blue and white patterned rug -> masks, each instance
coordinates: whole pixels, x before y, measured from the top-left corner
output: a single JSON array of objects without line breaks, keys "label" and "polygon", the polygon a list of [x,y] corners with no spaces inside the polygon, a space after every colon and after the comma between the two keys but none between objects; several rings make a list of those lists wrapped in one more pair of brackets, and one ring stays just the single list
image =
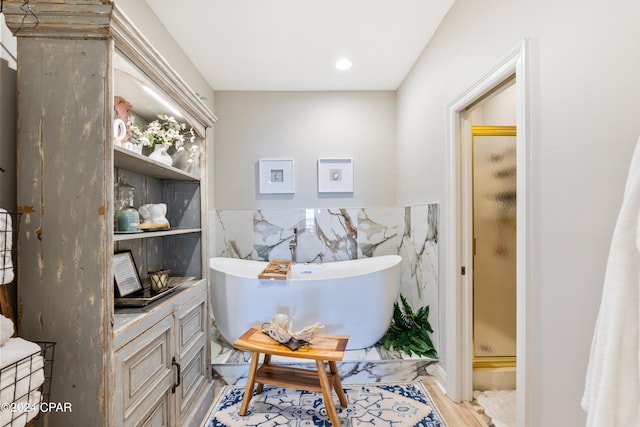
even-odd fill
[{"label": "blue and white patterned rug", "polygon": [[[398,427],[446,427],[446,424],[421,381],[414,382],[353,384],[343,384],[349,405],[342,409],[334,392],[334,402],[343,427],[371,426]],[[205,427],[229,427],[248,426],[265,427],[286,426],[290,427],[331,426],[323,401],[321,393],[267,386],[261,394],[254,394],[245,417],[238,416],[244,393],[244,386],[225,386],[217,399]]]}]

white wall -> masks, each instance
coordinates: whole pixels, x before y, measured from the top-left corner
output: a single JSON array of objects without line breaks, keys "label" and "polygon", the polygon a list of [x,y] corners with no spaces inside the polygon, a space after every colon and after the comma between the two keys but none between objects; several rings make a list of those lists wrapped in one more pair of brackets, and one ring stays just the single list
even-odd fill
[{"label": "white wall", "polygon": [[[526,426],[584,426],[585,416],[579,405],[612,231],[620,205],[631,154],[640,133],[640,56],[636,54],[640,41],[640,3],[634,0],[593,1],[563,0],[520,1],[500,0],[457,0],[398,92],[398,201],[401,206],[428,200],[445,200],[445,154],[447,139],[447,108],[525,37],[530,41],[531,110],[530,201],[532,207],[530,253],[531,275],[529,301],[531,323],[527,334],[530,411]],[[446,230],[447,213],[445,205],[441,217],[442,230]],[[443,246],[453,244],[443,232],[440,239]],[[452,284],[440,282],[442,288]]]},{"label": "white wall", "polygon": [[[216,95],[216,111],[219,121],[215,127],[215,209],[238,209],[311,208],[334,207],[396,207],[395,132],[395,92],[232,92],[218,91]],[[257,163],[260,158],[294,158],[295,191],[293,195],[258,194],[256,177]],[[319,157],[353,157],[354,193],[317,193],[317,161]]]}]

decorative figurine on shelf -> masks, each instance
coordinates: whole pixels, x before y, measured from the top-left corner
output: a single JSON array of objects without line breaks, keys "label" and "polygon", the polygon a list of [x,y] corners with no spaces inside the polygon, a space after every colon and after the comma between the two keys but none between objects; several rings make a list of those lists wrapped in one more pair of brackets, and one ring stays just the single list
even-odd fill
[{"label": "decorative figurine on shelf", "polygon": [[130,233],[139,231],[140,219],[138,211],[133,206],[134,195],[136,189],[131,185],[127,184],[121,176],[115,186],[116,204],[116,208],[114,230],[121,233]]},{"label": "decorative figurine on shelf", "polygon": [[[119,124],[121,121],[124,126],[124,135],[117,134],[120,142],[123,143],[127,142],[131,136],[131,132],[127,125],[130,117],[132,106],[127,100],[120,96],[114,96],[114,121],[118,123],[118,128],[121,129]],[[114,129],[117,125],[114,123]]]},{"label": "decorative figurine on shelf", "polygon": [[170,226],[169,222],[166,217],[167,207],[165,203],[160,203],[156,204],[147,204],[140,206],[139,211],[142,218],[140,228],[149,230],[154,229],[168,229]]},{"label": "decorative figurine on shelf", "polygon": [[127,100],[120,96],[114,96],[114,144],[122,147],[128,150],[141,154],[142,152],[142,145],[139,140],[142,135],[140,127],[132,113],[132,106]]},{"label": "decorative figurine on shelf", "polygon": [[126,136],[127,132],[127,128],[125,123],[120,119],[115,119],[113,125],[113,136],[114,144],[120,146],[124,145],[123,141]]}]

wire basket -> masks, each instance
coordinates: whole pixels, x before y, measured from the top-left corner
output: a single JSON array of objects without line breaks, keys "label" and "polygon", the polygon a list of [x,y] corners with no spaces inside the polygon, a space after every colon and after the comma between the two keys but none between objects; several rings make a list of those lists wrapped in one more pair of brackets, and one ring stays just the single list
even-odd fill
[{"label": "wire basket", "polygon": [[40,350],[0,369],[0,427],[13,427],[26,425],[29,421],[37,419],[43,414],[42,407],[50,402],[50,396],[55,344],[54,342],[34,342],[40,346]]},{"label": "wire basket", "polygon": [[[41,402],[50,403],[51,389],[54,357],[54,353],[56,342],[41,341],[36,342],[41,348],[41,355],[43,359],[44,366],[43,367],[44,381],[41,390]],[[38,418],[43,414],[40,411]]]}]

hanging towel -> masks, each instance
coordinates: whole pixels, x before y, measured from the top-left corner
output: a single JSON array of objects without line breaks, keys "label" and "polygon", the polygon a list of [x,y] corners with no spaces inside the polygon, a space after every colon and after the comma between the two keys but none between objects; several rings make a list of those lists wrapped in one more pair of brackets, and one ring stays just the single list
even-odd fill
[{"label": "hanging towel", "polygon": [[14,278],[12,259],[11,253],[12,247],[12,223],[10,214],[4,209],[0,208],[0,285],[5,285],[11,283]]},{"label": "hanging towel", "polygon": [[640,224],[640,139],[636,146],[632,159],[622,204],[613,235],[605,274],[602,298],[594,333],[582,402],[582,406],[587,413],[587,427],[603,426],[622,427],[640,427]]}]

